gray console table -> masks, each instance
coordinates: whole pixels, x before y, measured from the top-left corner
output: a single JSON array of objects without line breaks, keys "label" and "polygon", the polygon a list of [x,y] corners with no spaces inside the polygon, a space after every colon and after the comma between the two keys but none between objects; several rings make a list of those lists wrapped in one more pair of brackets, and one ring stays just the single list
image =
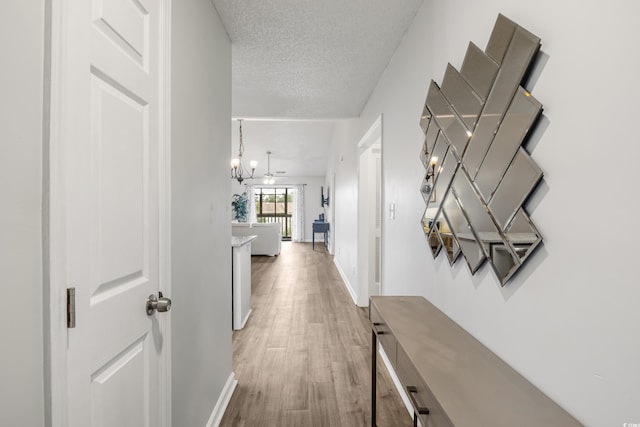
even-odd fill
[{"label": "gray console table", "polygon": [[425,299],[421,297],[371,297],[369,314],[372,330],[372,426],[376,426],[376,364],[378,343],[382,346],[414,408],[414,426],[419,422],[425,427],[565,427],[582,425],[554,402],[473,337]]}]

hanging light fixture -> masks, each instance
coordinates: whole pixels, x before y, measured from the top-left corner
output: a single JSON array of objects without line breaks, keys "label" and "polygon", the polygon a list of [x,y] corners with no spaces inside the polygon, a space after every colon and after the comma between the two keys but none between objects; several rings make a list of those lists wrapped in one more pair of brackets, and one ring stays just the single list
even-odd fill
[{"label": "hanging light fixture", "polygon": [[[238,119],[239,123],[239,139],[240,143],[239,147],[238,158],[231,159],[231,178],[237,180],[240,184],[246,179],[252,179],[257,165],[257,161],[252,160],[250,163],[251,173],[246,168],[243,163],[243,154],[244,150],[242,128],[242,119]],[[248,176],[244,176],[246,172]]]},{"label": "hanging light fixture", "polygon": [[271,151],[267,151],[268,161],[268,172],[264,175],[263,180],[263,184],[267,184],[271,185],[275,183],[275,180],[273,175],[270,171],[270,159]]}]

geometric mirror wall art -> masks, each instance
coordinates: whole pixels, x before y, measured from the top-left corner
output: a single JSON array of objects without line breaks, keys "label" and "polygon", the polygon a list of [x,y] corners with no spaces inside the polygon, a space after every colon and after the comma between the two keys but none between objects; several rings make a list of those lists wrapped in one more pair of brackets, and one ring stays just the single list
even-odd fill
[{"label": "geometric mirror wall art", "polygon": [[449,63],[440,86],[434,80],[430,83],[420,124],[425,136],[420,158],[426,170],[420,189],[426,205],[422,220],[422,227],[434,258],[443,251],[451,265],[462,256],[473,275],[487,261],[504,287],[543,239],[522,206],[542,179],[542,172],[522,146],[542,111],[542,105],[520,85],[540,47],[540,39],[504,16],[499,14],[485,51],[470,43],[459,71]]}]

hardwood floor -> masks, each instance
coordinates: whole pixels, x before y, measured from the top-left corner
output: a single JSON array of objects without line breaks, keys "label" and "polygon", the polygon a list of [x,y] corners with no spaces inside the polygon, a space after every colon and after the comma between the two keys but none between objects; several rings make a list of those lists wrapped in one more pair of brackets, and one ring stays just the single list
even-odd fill
[{"label": "hardwood floor", "polygon": [[[284,243],[282,253],[277,257],[252,257],[252,313],[244,329],[233,333],[233,368],[239,383],[232,397],[220,426],[274,427],[329,426],[357,427],[370,425],[370,385],[371,381],[370,344],[370,330],[367,310],[355,307],[330,257],[323,245],[316,245],[315,252],[307,243]],[[384,365],[378,358],[378,377],[377,426],[412,426],[412,420],[393,385]]]}]

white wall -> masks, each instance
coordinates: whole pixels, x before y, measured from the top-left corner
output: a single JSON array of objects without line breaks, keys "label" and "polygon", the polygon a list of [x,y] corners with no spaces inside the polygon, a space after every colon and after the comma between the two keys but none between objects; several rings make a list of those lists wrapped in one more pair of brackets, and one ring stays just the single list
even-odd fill
[{"label": "white wall", "polygon": [[[620,426],[624,423],[640,423],[640,342],[638,333],[640,325],[637,246],[640,236],[636,213],[640,203],[637,131],[640,53],[635,43],[640,39],[640,3],[622,0],[575,2],[508,0],[426,0],[362,113],[356,138],[342,137],[336,151],[345,153],[343,162],[336,166],[339,183],[337,199],[354,199],[356,160],[353,147],[379,114],[383,114],[384,239],[383,294],[424,295],[587,426]],[[544,183],[527,208],[544,238],[544,246],[503,290],[487,265],[472,277],[462,259],[451,269],[443,253],[433,261],[419,224],[425,206],[418,190],[423,170],[418,158],[423,139],[418,124],[430,77],[440,82],[448,61],[459,68],[469,40],[484,48],[498,13],[503,13],[542,38],[542,59],[537,68],[539,76],[531,92],[544,105],[544,116],[530,146],[533,157],[545,173]],[[353,224],[353,214],[341,208],[339,200],[336,209],[337,259],[346,271],[355,259],[354,236],[339,224]],[[389,220],[388,205],[396,202],[396,219]]]},{"label": "white wall", "polygon": [[43,87],[45,20],[45,2],[25,2],[21,0],[3,0],[0,4],[0,50],[2,57],[0,72],[0,201],[0,292],[3,302],[0,314],[0,426],[44,426],[43,338],[42,201],[43,123]]},{"label": "white wall", "polygon": [[[302,177],[277,177],[275,186],[291,184],[305,184],[305,217],[304,221],[305,227],[305,241],[312,242],[312,226],[313,220],[318,218],[320,213],[328,212],[329,207],[322,208],[320,204],[320,187],[324,185],[326,190],[325,177],[312,176]],[[245,184],[240,185],[236,181],[232,181],[231,188],[231,195],[236,194],[240,194],[245,191]],[[250,183],[254,185],[262,185],[262,180],[252,180]],[[320,233],[316,237],[316,241],[322,241],[323,237]],[[229,207],[231,204],[231,198],[229,198]]]},{"label": "white wall", "polygon": [[[335,217],[331,218],[334,256],[334,261],[353,297],[355,298],[358,285],[357,274],[357,235],[358,225],[357,221],[358,189],[358,155],[357,144],[362,135],[358,134],[358,119],[337,121],[334,131],[326,177],[332,177],[335,173],[335,188],[331,188],[331,198],[330,203],[334,206],[329,210]],[[331,182],[328,178],[327,183]]]},{"label": "white wall", "polygon": [[231,255],[230,206],[227,202],[230,190],[227,166],[230,157],[231,85],[231,44],[217,13],[209,0],[173,0],[172,33],[172,235],[172,344],[173,370],[172,374],[173,426],[205,426],[232,371],[231,314]]}]

